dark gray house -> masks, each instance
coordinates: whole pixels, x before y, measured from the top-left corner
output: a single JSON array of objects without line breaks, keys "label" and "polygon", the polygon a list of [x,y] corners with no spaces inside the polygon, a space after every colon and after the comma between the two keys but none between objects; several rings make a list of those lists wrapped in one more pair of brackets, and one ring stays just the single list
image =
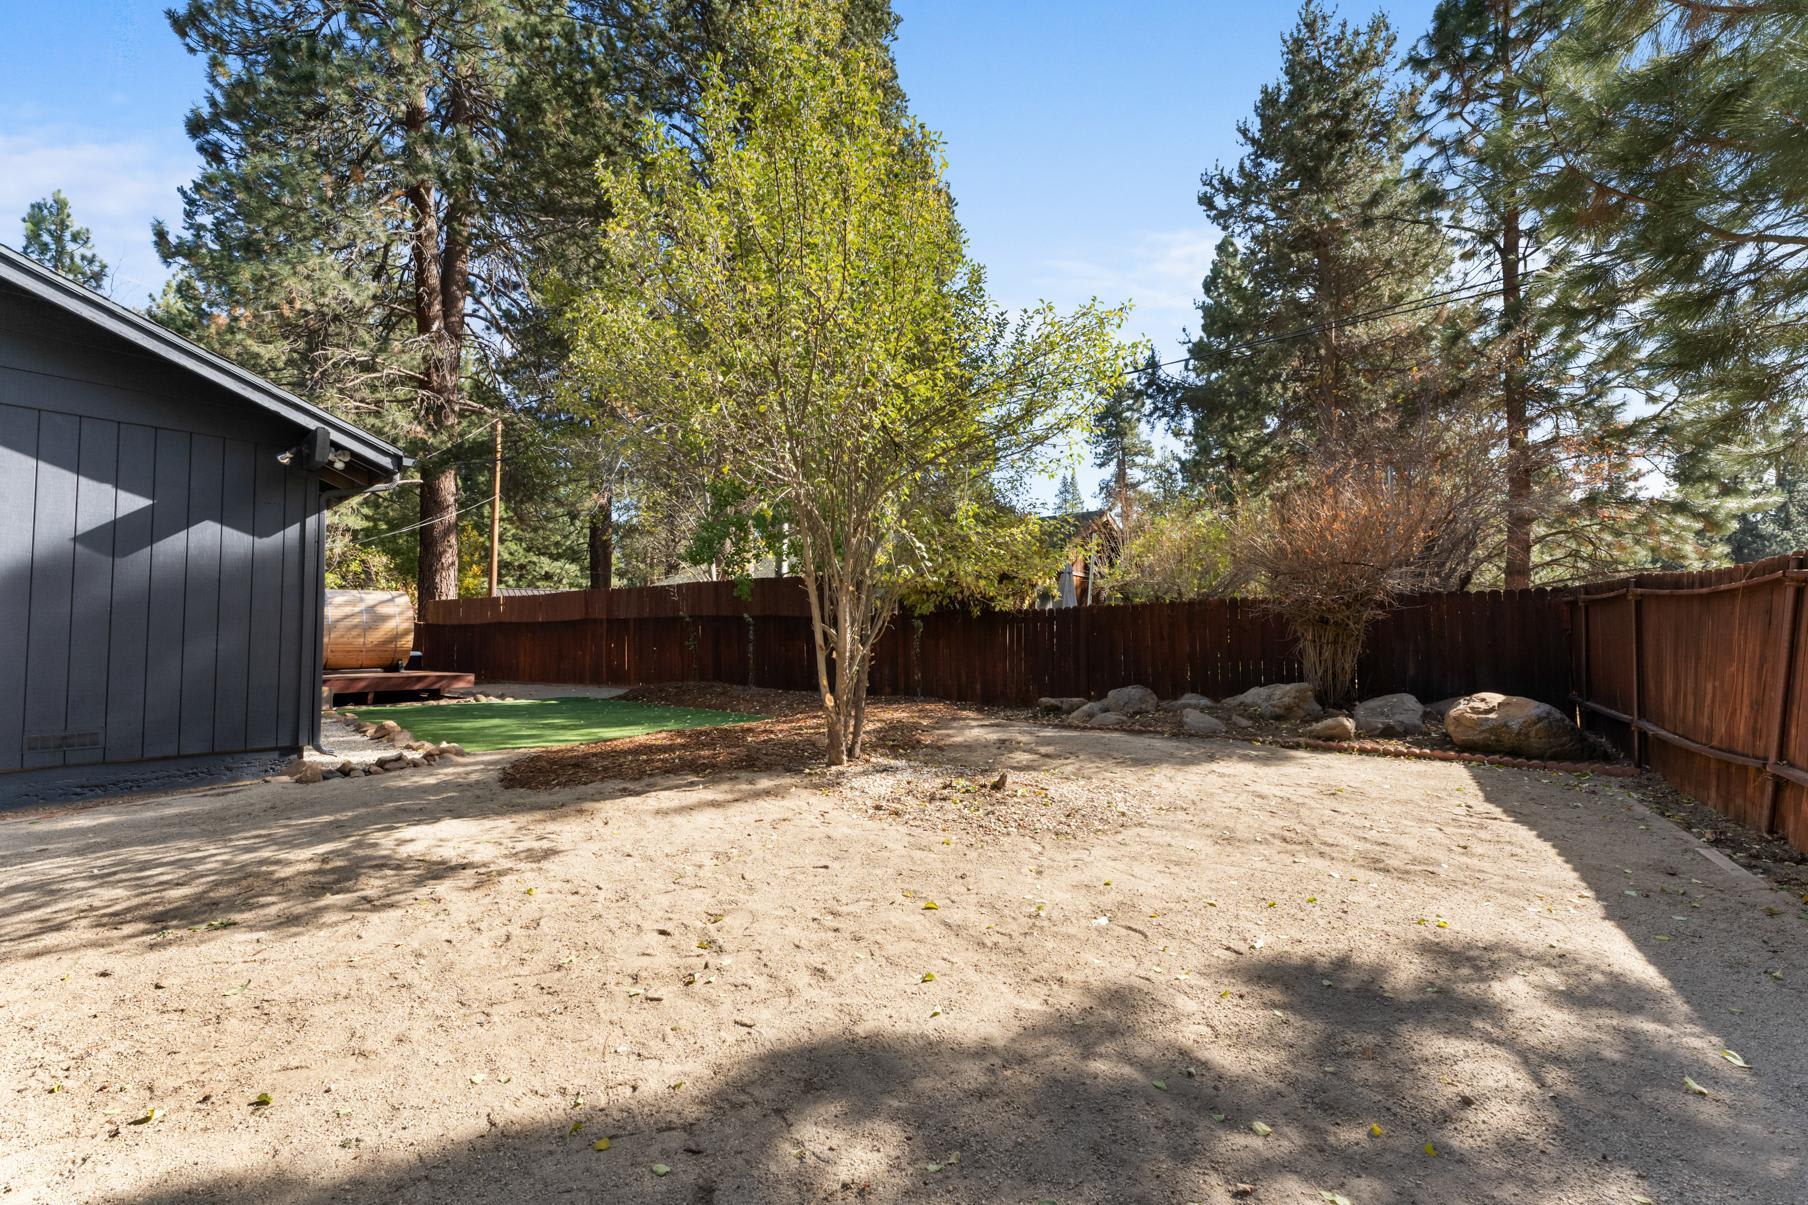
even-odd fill
[{"label": "dark gray house", "polygon": [[334,500],[393,481],[408,460],[394,447],[0,246],[0,805],[127,785],[152,786],[274,760],[318,739],[325,510]]}]

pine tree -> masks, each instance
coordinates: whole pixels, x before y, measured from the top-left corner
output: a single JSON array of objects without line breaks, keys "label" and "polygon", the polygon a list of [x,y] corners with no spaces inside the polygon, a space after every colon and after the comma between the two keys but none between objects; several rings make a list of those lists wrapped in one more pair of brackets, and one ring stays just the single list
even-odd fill
[{"label": "pine tree", "polygon": [[458,591],[458,436],[487,426],[495,412],[520,400],[498,368],[527,323],[540,319],[527,281],[539,262],[525,251],[596,229],[604,215],[592,172],[596,160],[630,143],[646,93],[675,93],[664,31],[637,6],[593,17],[553,0],[304,0],[277,6],[250,0],[191,0],[170,18],[182,42],[209,61],[210,89],[187,123],[204,167],[186,190],[181,233],[157,229],[159,251],[178,277],[152,312],[258,369],[399,440],[421,458],[418,588],[422,601],[452,596]]},{"label": "pine tree", "polygon": [[1591,363],[1582,333],[1554,317],[1552,305],[1574,244],[1550,238],[1539,196],[1560,166],[1542,126],[1542,112],[1529,81],[1537,65],[1563,35],[1570,16],[1566,6],[1541,0],[1441,0],[1411,63],[1427,84],[1420,109],[1427,154],[1422,167],[1446,194],[1449,223],[1466,259],[1480,264],[1480,293],[1471,305],[1478,393],[1498,423],[1503,467],[1503,580],[1511,590],[1563,572],[1595,537],[1572,541],[1568,533],[1592,529],[1622,502],[1595,487],[1620,475],[1585,480],[1600,459],[1624,454],[1627,439],[1610,365]]},{"label": "pine tree", "polygon": [[1077,473],[1070,467],[1059,483],[1054,501],[1054,515],[1061,517],[1069,516],[1085,510],[1085,501],[1079,485]]},{"label": "pine tree", "polygon": [[1808,425],[1802,399],[1808,395],[1808,142],[1800,116],[1808,107],[1808,76],[1801,71],[1801,48],[1808,39],[1808,13],[1798,4],[1590,3],[1562,0],[1566,29],[1531,66],[1529,85],[1546,117],[1542,128],[1557,167],[1541,194],[1554,235],[1572,240],[1586,253],[1565,276],[1562,300],[1571,325],[1586,332],[1601,362],[1623,366],[1622,387],[1643,394],[1641,436],[1683,499],[1709,510],[1751,506],[1734,495],[1738,485],[1759,488],[1800,445]]},{"label": "pine tree", "polygon": [[111,270],[95,251],[90,229],[75,224],[68,199],[61,190],[55,190],[50,197],[31,202],[23,217],[24,236],[21,249],[26,256],[92,290],[105,290]]},{"label": "pine tree", "polygon": [[1116,510],[1123,530],[1128,529],[1137,496],[1144,487],[1155,453],[1144,427],[1155,401],[1159,400],[1162,383],[1161,367],[1155,353],[1150,349],[1139,367],[1128,370],[1124,380],[1107,396],[1096,417],[1092,439],[1095,468],[1108,471],[1097,489],[1108,506]]},{"label": "pine tree", "polygon": [[1337,441],[1412,402],[1431,379],[1418,372],[1435,353],[1432,316],[1418,310],[1449,260],[1425,190],[1405,173],[1405,153],[1412,139],[1415,93],[1394,85],[1394,33],[1381,15],[1358,30],[1335,18],[1315,0],[1306,0],[1295,27],[1284,37],[1282,79],[1261,89],[1253,119],[1238,124],[1244,155],[1233,169],[1219,166],[1203,176],[1199,204],[1224,234],[1200,307],[1203,327],[1190,356],[1196,383],[1178,398],[1172,417],[1189,431],[1194,477],[1223,489],[1264,486],[1287,460],[1318,441]]}]

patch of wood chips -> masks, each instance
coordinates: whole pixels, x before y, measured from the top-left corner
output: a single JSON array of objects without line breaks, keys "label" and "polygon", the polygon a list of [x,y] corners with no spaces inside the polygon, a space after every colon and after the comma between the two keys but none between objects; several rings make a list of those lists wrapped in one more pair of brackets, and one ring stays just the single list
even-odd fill
[{"label": "patch of wood chips", "polygon": [[[632,701],[760,715],[767,718],[711,727],[665,731],[612,740],[536,751],[507,764],[499,778],[504,787],[540,790],[675,776],[703,777],[737,771],[800,771],[823,765],[824,723],[819,702],[811,694],[708,683],[678,683],[634,688],[621,697]],[[864,747],[869,756],[897,756],[933,746],[933,727],[971,712],[952,704],[918,700],[876,700],[868,704]]]}]

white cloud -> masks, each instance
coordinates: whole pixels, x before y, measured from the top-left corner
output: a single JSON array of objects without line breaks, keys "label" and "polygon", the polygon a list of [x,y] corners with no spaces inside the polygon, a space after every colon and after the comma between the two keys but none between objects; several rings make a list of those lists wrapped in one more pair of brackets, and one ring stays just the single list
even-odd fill
[{"label": "white cloud", "polygon": [[1110,305],[1129,300],[1135,304],[1126,331],[1149,339],[1167,359],[1185,329],[1197,331],[1197,303],[1219,234],[1208,227],[1182,230],[1143,232],[1128,235],[1114,256],[1044,259],[1037,264],[1035,284],[1049,294],[1074,299],[1095,296]]},{"label": "white cloud", "polygon": [[97,252],[115,271],[113,294],[120,301],[134,306],[159,289],[167,274],[151,247],[150,224],[155,216],[174,223],[181,215],[177,189],[193,177],[196,160],[184,141],[171,146],[136,139],[114,140],[37,133],[29,135],[0,134],[0,242],[16,247],[23,238],[21,219],[28,205],[60,188],[69,198],[75,221],[92,229]]}]

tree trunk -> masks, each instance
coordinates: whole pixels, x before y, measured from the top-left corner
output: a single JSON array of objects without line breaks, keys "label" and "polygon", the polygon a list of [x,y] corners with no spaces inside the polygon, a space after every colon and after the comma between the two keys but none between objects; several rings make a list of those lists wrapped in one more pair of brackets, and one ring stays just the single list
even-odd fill
[{"label": "tree trunk", "polygon": [[[432,436],[455,432],[460,408],[461,362],[469,265],[469,198],[454,195],[447,201],[443,229],[438,208],[438,190],[434,180],[425,177],[410,184],[405,191],[413,226],[411,257],[415,327],[423,346],[423,367],[417,407],[424,429]],[[457,596],[456,468],[449,466],[424,474],[421,503],[424,526],[420,529],[417,583],[420,603]],[[411,141],[431,137],[431,109],[424,89],[411,98],[403,122]],[[456,78],[449,92],[445,122],[454,127],[469,125],[470,115],[462,84]]]},{"label": "tree trunk", "polygon": [[[1525,373],[1528,354],[1521,273],[1524,253],[1521,210],[1509,179],[1509,192],[1502,214],[1502,236],[1500,246],[1502,324],[1507,343],[1502,372],[1502,404],[1506,444],[1506,525],[1504,582],[1506,589],[1526,589],[1532,585],[1532,472],[1528,400]],[[1496,12],[1501,96],[1501,123],[1510,128],[1516,116],[1518,102],[1511,83],[1513,17],[1510,0],[1502,0]]]},{"label": "tree trunk", "polygon": [[458,572],[456,530],[456,466],[446,465],[424,473],[420,494],[421,521],[425,524],[420,530],[417,588],[420,602],[456,598],[458,594]]},{"label": "tree trunk", "polygon": [[613,560],[613,489],[605,489],[601,494],[589,518],[588,535],[589,586],[594,589],[610,589],[612,584]]}]

